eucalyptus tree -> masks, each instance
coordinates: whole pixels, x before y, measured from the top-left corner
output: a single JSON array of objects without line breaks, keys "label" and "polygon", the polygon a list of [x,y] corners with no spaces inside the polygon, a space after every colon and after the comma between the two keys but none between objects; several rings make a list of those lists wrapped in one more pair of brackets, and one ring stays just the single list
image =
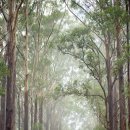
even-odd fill
[{"label": "eucalyptus tree", "polygon": [[[129,26],[129,22],[127,19],[126,26],[126,35],[127,39],[126,37],[127,41],[127,48],[128,58],[127,71],[128,71],[127,74],[128,88],[128,94],[130,91],[130,61],[129,54],[130,50],[129,45],[130,44],[129,41],[129,33],[130,35]],[[130,99],[128,95],[128,127],[130,130]],[[126,0],[125,3],[126,8],[126,12],[127,12],[129,18],[130,12],[130,1]]]},{"label": "eucalyptus tree", "polygon": [[[43,125],[43,121],[42,112],[44,108],[43,107],[43,101],[47,94],[45,94],[50,92],[53,87],[56,81],[56,79],[55,78],[51,76],[53,72],[51,68],[51,62],[49,57],[53,55],[53,53],[50,53],[54,50],[52,48],[54,45],[53,39],[54,39],[59,30],[60,22],[63,18],[63,12],[61,12],[58,4],[57,1],[41,1],[37,1],[32,3],[29,0],[27,6],[26,7],[26,3],[23,7],[24,10],[21,10],[20,19],[21,21],[18,27],[19,27],[20,31],[18,31],[18,37],[17,42],[18,40],[17,51],[19,55],[19,56],[17,60],[17,68],[18,78],[22,81],[20,86],[22,86],[22,94],[20,98],[22,99],[23,97],[23,86],[25,86],[25,93],[29,92],[26,94],[26,98],[24,100],[25,105],[24,112],[28,111],[32,112],[30,113],[27,118],[27,113],[24,113],[26,121],[23,122],[27,124],[29,116],[31,119],[31,123],[30,125],[32,130],[39,122],[42,126]],[[25,70],[24,70],[23,65],[23,60],[25,64]],[[26,13],[26,8],[28,9],[28,13]],[[27,87],[27,79],[28,81],[28,90]],[[22,44],[20,43],[24,43],[25,41],[26,45]],[[26,84],[22,84],[24,80]],[[26,71],[24,75],[23,71],[27,70]],[[28,99],[28,104],[27,101],[27,97]],[[27,71],[28,68],[28,73]],[[20,78],[22,77],[23,79]],[[39,113],[39,118],[38,116]]]},{"label": "eucalyptus tree", "polygon": [[7,46],[6,57],[9,73],[9,75],[7,77],[7,83],[6,89],[7,87],[6,98],[6,125],[5,129],[8,130],[14,130],[15,126],[15,93],[16,85],[15,87],[16,77],[16,40],[15,42],[16,38],[17,23],[18,19],[19,11],[24,0],[19,1],[19,2],[15,0],[9,1],[11,0],[5,1],[2,0],[1,3],[1,11],[6,22],[7,36]]},{"label": "eucalyptus tree", "polygon": [[[84,68],[84,64],[88,67],[90,75],[91,75],[96,79],[100,86],[102,91],[102,94],[100,95],[97,94],[97,96],[102,97],[103,95],[104,104],[105,102],[106,110],[107,110],[107,95],[105,87],[104,88],[105,82],[104,83],[105,66],[102,64],[105,64],[103,59],[104,57],[104,56],[100,51],[97,45],[96,45],[94,40],[91,36],[89,32],[90,28],[89,30],[89,26],[88,29],[87,29],[83,27],[72,30],[72,32],[62,36],[61,41],[63,43],[62,46],[57,47],[65,54],[69,54],[71,55],[80,61],[81,61],[80,64],[81,62],[80,68]],[[90,36],[90,40],[89,37],[86,36],[88,35]],[[107,115],[107,111],[106,112],[106,117]],[[96,63],[96,67],[95,65]],[[105,118],[107,119],[107,117]],[[105,121],[107,122],[107,120]]]},{"label": "eucalyptus tree", "polygon": [[29,114],[28,109],[28,103],[29,105],[28,98],[28,78],[29,80],[28,75],[29,77],[28,72],[28,2],[29,4],[28,0],[27,0],[25,4],[25,22],[26,20],[25,25],[25,31],[26,29],[25,34],[25,57],[24,55],[25,59],[25,78],[24,82],[25,86],[24,97],[24,130],[28,130],[28,123],[29,125],[28,121],[29,119],[28,116],[29,118],[28,112]]},{"label": "eucalyptus tree", "polygon": [[[105,100],[106,112],[106,123],[107,121],[106,129],[113,130],[118,129],[118,121],[117,104],[119,100],[120,107],[119,106],[120,112],[120,129],[126,129],[126,112],[125,105],[124,82],[124,64],[125,66],[127,55],[122,51],[126,50],[123,47],[124,42],[123,41],[124,37],[125,37],[122,31],[123,28],[126,23],[128,15],[121,4],[117,4],[122,2],[116,0],[115,3],[112,1],[87,1],[84,5],[84,1],[80,2],[72,1],[72,4],[75,9],[81,9],[83,13],[82,14],[87,16],[85,20],[80,17],[78,13],[74,13],[73,9],[69,7],[68,3],[66,1],[64,2],[68,9],[85,27],[81,32],[79,28],[71,31],[73,32],[62,36],[61,41],[64,45],[59,46],[59,49],[65,54],[69,54],[78,59],[87,66],[90,71],[92,75],[98,82],[102,88]],[[119,88],[119,99],[115,95],[117,95],[117,85]],[[106,80],[107,84],[102,83]],[[103,87],[106,85],[107,89]],[[83,21],[87,21],[86,23]],[[117,84],[118,81],[118,85]]]}]

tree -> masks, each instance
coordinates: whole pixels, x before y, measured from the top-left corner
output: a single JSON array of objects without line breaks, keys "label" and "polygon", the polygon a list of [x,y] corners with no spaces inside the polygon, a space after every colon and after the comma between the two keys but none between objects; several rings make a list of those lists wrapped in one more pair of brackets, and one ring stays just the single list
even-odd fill
[{"label": "tree", "polygon": [[28,75],[29,77],[28,70],[28,0],[27,0],[25,4],[25,22],[26,20],[25,25],[25,29],[26,27],[25,31],[26,29],[25,34],[25,57],[24,55],[25,59],[25,82],[24,80],[25,87],[25,89],[24,92],[25,90],[24,95],[24,130],[28,130],[28,122],[29,118],[28,111],[28,105],[29,107],[28,103],[29,105],[28,98]]},{"label": "tree", "polygon": [[[16,2],[16,0],[8,0],[6,4],[7,4],[8,14],[8,18],[5,17],[5,18],[7,21],[7,32],[8,36],[7,43],[7,54],[6,52],[7,58],[7,62],[8,66],[9,74],[7,77],[7,83],[6,106],[6,130],[14,130],[15,128],[15,98],[16,80],[16,42],[15,38],[16,32],[16,27],[18,18],[18,14],[20,9],[23,2],[23,0],[19,1],[21,2]],[[4,16],[4,13],[3,14]]]},{"label": "tree", "polygon": [[[100,76],[101,72],[99,68],[101,67],[102,68],[101,64],[105,63],[105,68],[103,68],[107,71],[103,74],[105,74],[107,78],[105,79],[107,82],[107,91],[103,88],[105,100],[106,108],[106,122],[108,118],[108,120],[107,129],[112,130],[113,130],[117,129],[118,125],[118,119],[117,121],[118,116],[117,109],[117,105],[118,99],[113,95],[116,95],[117,84],[116,83],[118,80],[119,84],[119,91],[120,99],[119,97],[120,107],[120,118],[121,116],[120,123],[121,129],[126,129],[125,126],[125,121],[126,123],[125,116],[125,110],[126,112],[125,106],[124,83],[123,79],[124,75],[124,70],[123,68],[126,61],[123,53],[123,48],[122,44],[123,34],[121,33],[121,29],[122,29],[125,22],[123,20],[127,18],[127,15],[122,5],[116,4],[111,1],[96,1],[95,6],[92,6],[93,10],[87,10],[85,6],[81,3],[76,3],[78,2],[73,1],[73,6],[77,8],[78,6],[83,12],[83,13],[87,15],[86,19],[91,20],[90,24],[83,22],[84,19],[82,20],[76,15],[68,5],[65,1],[65,3],[70,12],[85,26],[87,37],[82,38],[83,36],[79,30],[72,31],[72,33],[65,35],[60,42],[65,43],[58,48],[65,54],[67,54],[71,55],[85,64],[89,69],[93,77],[97,80],[101,87],[103,86],[102,81],[104,80],[104,76],[102,77]],[[99,60],[99,62],[95,63],[96,59],[100,59],[98,58],[99,54],[103,59],[103,61]],[[91,31],[91,33],[87,33],[87,30]],[[98,44],[101,44],[100,49],[98,45]],[[110,32],[114,32],[111,35]],[[89,1],[86,5],[88,4],[89,7]],[[97,38],[99,42],[96,41]],[[116,38],[116,44],[115,42],[114,38],[115,40]],[[117,45],[117,48],[114,46]],[[89,63],[90,58],[91,62]],[[89,39],[91,39],[91,43]],[[105,47],[105,51],[103,50]],[[124,56],[123,58],[120,57]],[[88,48],[85,47],[87,46]],[[91,52],[93,53],[88,53]],[[94,65],[96,64],[97,66]]]}]

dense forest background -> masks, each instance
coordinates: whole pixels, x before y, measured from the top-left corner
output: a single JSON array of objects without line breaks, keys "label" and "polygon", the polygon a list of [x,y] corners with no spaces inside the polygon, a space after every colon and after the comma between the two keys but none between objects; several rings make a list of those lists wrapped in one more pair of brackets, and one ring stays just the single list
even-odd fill
[{"label": "dense forest background", "polygon": [[0,130],[130,130],[130,0],[1,0],[0,3]]}]

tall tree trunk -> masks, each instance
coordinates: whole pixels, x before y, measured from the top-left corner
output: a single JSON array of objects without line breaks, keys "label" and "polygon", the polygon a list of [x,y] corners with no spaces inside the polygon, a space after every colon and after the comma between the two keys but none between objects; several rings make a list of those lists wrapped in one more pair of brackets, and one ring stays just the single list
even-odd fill
[{"label": "tall tree trunk", "polygon": [[[33,101],[31,96],[31,103],[30,103],[31,108],[30,108],[30,112],[31,112],[31,130],[33,130],[33,123],[34,123],[34,120],[33,120],[34,119],[34,112],[33,112]],[[31,95],[32,96],[32,95]]]},{"label": "tall tree trunk", "polygon": [[1,110],[0,113],[0,130],[2,127],[2,119]]},{"label": "tall tree trunk", "polygon": [[[119,98],[120,114],[120,130],[126,130],[126,111],[125,100],[124,85],[124,80],[123,67],[123,63],[119,63],[118,66],[118,76],[119,92]],[[122,56],[122,51],[121,38],[120,40],[121,34],[120,36],[121,28],[121,24],[119,19],[118,16],[115,20],[115,28],[116,36],[117,48],[116,52],[117,50],[117,60],[120,60]],[[115,2],[115,6],[121,7],[119,6],[121,6],[121,2],[120,0],[116,0]]]},{"label": "tall tree trunk", "polygon": [[24,130],[28,130],[28,119],[29,121],[28,117],[29,119],[28,112],[28,6],[27,8],[28,4],[28,0],[26,0],[25,14],[25,18],[26,24],[25,22],[26,26],[25,24],[26,28],[26,32],[25,41],[25,85],[24,100]]},{"label": "tall tree trunk", "polygon": [[35,106],[34,119],[34,124],[37,124],[37,112],[38,114],[37,107],[37,96],[36,94],[35,102]]},{"label": "tall tree trunk", "polygon": [[117,88],[117,83],[114,87],[113,85],[113,128],[114,130],[118,130],[118,101],[117,103],[118,99]]},{"label": "tall tree trunk", "polygon": [[43,99],[41,97],[41,100],[39,102],[39,121],[41,128],[41,130],[43,129]]},{"label": "tall tree trunk", "polygon": [[112,92],[113,94],[112,89],[112,79],[111,68],[110,53],[110,43],[111,45],[110,40],[110,35],[108,32],[106,37],[105,35],[105,40],[106,38],[105,43],[106,57],[106,65],[107,77],[108,91],[108,109],[109,117],[108,115],[109,119],[109,127],[108,125],[109,128],[107,129],[111,130],[115,130],[113,128],[113,96]]},{"label": "tall tree trunk", "polygon": [[0,130],[5,130],[5,121],[6,123],[5,118],[6,120],[5,115],[6,117],[5,108],[5,104],[6,104],[5,100],[5,96],[2,96],[1,99],[1,117]]},{"label": "tall tree trunk", "polygon": [[17,101],[18,109],[18,130],[20,130],[21,126],[21,108],[20,101],[21,103],[20,98],[20,91],[18,94],[18,100],[17,98],[18,102]]},{"label": "tall tree trunk", "polygon": [[[124,87],[124,78],[123,69],[123,65],[121,64],[119,64],[118,72],[119,82],[119,98],[120,112],[120,130],[126,130],[126,113],[125,102]],[[116,24],[116,34],[117,48],[117,59],[120,59],[122,55],[122,49],[120,39],[120,24],[117,19]]]},{"label": "tall tree trunk", "polygon": [[9,14],[7,24],[8,39],[7,48],[7,60],[8,64],[9,74],[7,77],[7,89],[6,106],[6,130],[14,130],[15,128],[15,90],[16,74],[16,56],[15,58],[16,53],[16,49],[15,38],[16,28],[14,22],[16,20],[15,17],[15,0],[8,0],[8,4]]},{"label": "tall tree trunk", "polygon": [[[126,26],[127,40],[127,50],[128,56],[128,60],[127,64],[128,62],[127,69],[128,72],[127,73],[128,87],[128,95],[130,95],[130,55],[129,57],[130,52],[130,48],[129,45],[130,47],[129,42],[129,37],[130,33],[129,28],[129,22],[128,20]],[[129,130],[130,130],[130,96],[128,96],[128,126]],[[130,13],[130,1],[128,0],[126,0],[126,11],[129,17]]]},{"label": "tall tree trunk", "polygon": [[18,15],[19,10],[24,0],[21,0],[18,5],[18,3],[15,3],[19,1],[13,0],[7,0],[8,15],[7,22],[7,35],[8,33],[7,40],[7,53],[6,51],[7,57],[7,62],[9,73],[9,75],[7,77],[7,81],[6,102],[6,130],[15,130],[15,96],[16,80],[16,41],[15,37],[16,33],[16,27]]},{"label": "tall tree trunk", "polygon": [[[1,119],[0,128],[1,130],[5,130],[6,116],[5,118],[6,114],[6,109],[5,111],[6,103],[6,95],[2,95],[1,98]],[[2,83],[2,87],[5,89],[6,82],[6,78],[4,76]]]},{"label": "tall tree trunk", "polygon": [[46,121],[45,130],[50,130],[50,109],[47,105],[46,116]]}]

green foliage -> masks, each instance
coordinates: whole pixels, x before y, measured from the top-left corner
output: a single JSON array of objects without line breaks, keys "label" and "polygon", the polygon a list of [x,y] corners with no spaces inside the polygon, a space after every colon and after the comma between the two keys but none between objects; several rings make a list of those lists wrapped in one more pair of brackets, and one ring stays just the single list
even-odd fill
[{"label": "green foliage", "polygon": [[127,57],[128,59],[127,54],[128,53],[122,53],[122,56],[121,57],[116,59],[114,63],[113,70],[113,74],[117,75],[122,66],[127,62]]},{"label": "green foliage", "polygon": [[52,96],[55,100],[59,98],[63,93],[62,94],[62,89],[61,85],[57,85],[59,86],[56,86],[53,93],[52,92]]},{"label": "green foliage", "polygon": [[35,124],[34,124],[32,129],[35,130],[43,130],[42,125],[43,124],[37,123]]},{"label": "green foliage", "polygon": [[66,94],[64,95],[74,95],[81,96],[82,94],[79,89],[75,88],[71,87],[73,88],[69,87],[64,93]]},{"label": "green foliage", "polygon": [[110,19],[114,20],[114,22],[118,19],[121,24],[125,24],[127,19],[128,21],[129,19],[129,17],[125,10],[120,7],[121,6],[116,5],[115,6],[111,6],[109,7],[104,11],[107,16],[107,18],[110,17],[109,19]]},{"label": "green foliage", "polygon": [[100,64],[100,60],[98,55],[96,54],[91,50],[90,49],[87,53],[87,56],[88,64],[92,65],[91,64],[93,63],[95,65],[99,65]]},{"label": "green foliage", "polygon": [[75,0],[71,0],[71,7],[73,8],[77,8],[78,7]]},{"label": "green foliage", "polygon": [[75,57],[75,58],[79,57],[80,58],[81,56],[81,59],[83,55],[81,51],[83,48],[86,49],[87,49],[89,44],[90,40],[88,37],[90,36],[89,31],[89,26],[88,28],[88,29],[87,29],[83,27],[78,27],[80,28],[75,28],[70,32],[69,32],[66,34],[64,34],[61,36],[60,43],[63,43],[59,45],[59,49],[65,51],[71,52]]},{"label": "green foliage", "polygon": [[9,74],[9,73],[8,69],[6,65],[2,59],[0,59],[0,79],[1,81],[3,77]]},{"label": "green foliage", "polygon": [[[9,74],[9,72],[6,65],[2,59],[0,59],[0,81],[2,81],[3,77]],[[3,88],[2,87],[1,83],[2,84],[1,82],[0,84],[1,85],[0,88],[0,95],[4,95],[5,93],[5,89]]]},{"label": "green foliage", "polygon": [[99,125],[98,125],[93,129],[96,130],[106,130],[103,126]]},{"label": "green foliage", "polygon": [[61,43],[63,43],[58,46],[60,51],[64,54],[68,54],[72,55],[72,56],[80,61],[82,65],[79,67],[83,69],[84,67],[82,66],[86,66],[89,67],[91,75],[96,77],[102,79],[105,73],[105,69],[103,63],[101,66],[101,62],[103,62],[101,53],[99,51],[99,47],[98,49],[96,42],[95,44],[95,39],[90,32],[90,28],[88,25],[88,28],[81,27],[77,28],[75,28],[70,32],[66,34],[61,36],[60,44]]},{"label": "green foliage", "polygon": [[[126,24],[127,20],[128,22],[130,18],[129,17],[125,10],[119,6],[115,5],[116,6],[106,4],[106,1],[104,5],[103,3],[99,6],[103,7],[100,9],[96,9],[93,13],[92,11],[90,16],[89,16],[92,21],[92,24],[95,26],[92,28],[100,30],[102,33],[100,34],[105,35],[103,34],[107,31],[114,32],[111,35],[115,34],[115,26],[117,21],[119,22],[117,23],[121,26],[124,26],[122,25]],[[104,1],[106,0],[102,0],[100,1]]]},{"label": "green foliage", "polygon": [[5,95],[5,89],[1,87],[0,88],[0,93],[1,97],[3,95]]},{"label": "green foliage", "polygon": [[47,58],[45,58],[43,59],[44,63],[43,61],[44,65],[48,66],[51,65],[51,61]]},{"label": "green foliage", "polygon": [[88,98],[88,96],[90,93],[91,87],[92,87],[90,83],[87,82],[87,81],[81,84],[80,83],[79,85],[77,80],[75,80],[72,85],[73,86],[69,85],[68,86],[65,90],[64,88],[63,94],[64,92],[64,95],[69,95],[82,96]]}]

